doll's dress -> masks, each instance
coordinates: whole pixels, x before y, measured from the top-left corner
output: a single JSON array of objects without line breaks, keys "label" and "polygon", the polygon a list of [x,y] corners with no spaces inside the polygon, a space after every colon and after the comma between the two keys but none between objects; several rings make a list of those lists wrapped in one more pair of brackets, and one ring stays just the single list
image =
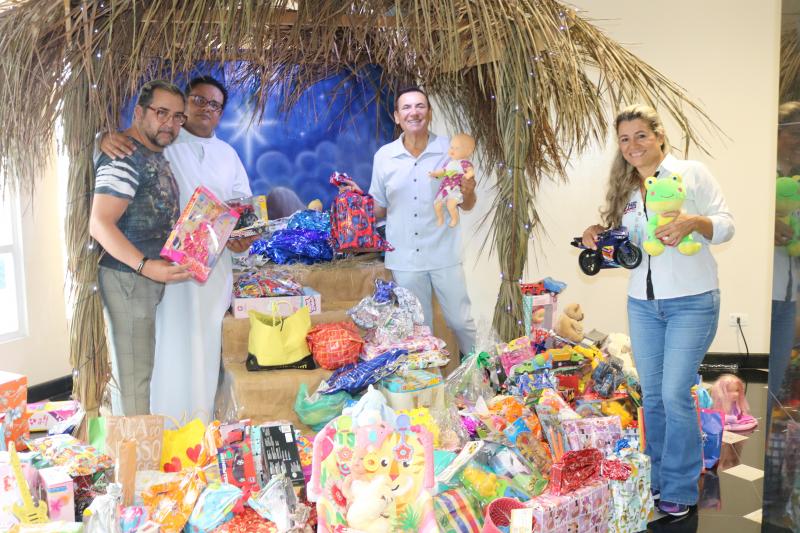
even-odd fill
[{"label": "doll's dress", "polygon": [[724,429],[728,431],[746,431],[755,428],[759,422],[754,417],[747,413],[740,411],[738,405],[734,404],[731,413],[725,415],[725,425]]},{"label": "doll's dress", "polygon": [[434,202],[445,202],[451,199],[456,199],[458,204],[463,202],[463,195],[461,191],[461,185],[463,177],[467,170],[474,167],[469,160],[450,160],[444,168],[445,172]]}]

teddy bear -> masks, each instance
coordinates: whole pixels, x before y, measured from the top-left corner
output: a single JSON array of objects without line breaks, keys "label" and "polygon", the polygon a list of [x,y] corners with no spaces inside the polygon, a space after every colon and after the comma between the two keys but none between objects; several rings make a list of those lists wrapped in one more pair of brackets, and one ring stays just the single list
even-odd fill
[{"label": "teddy bear", "polygon": [[[686,188],[680,175],[674,173],[662,179],[654,177],[648,177],[645,181],[646,205],[649,211],[656,214],[648,219],[647,232],[647,239],[643,243],[644,251],[652,256],[659,256],[665,249],[665,245],[655,235],[656,229],[673,221],[675,217],[666,217],[662,214],[680,210],[686,197]],[[702,245],[689,234],[682,238],[677,247],[679,252],[684,255],[693,255],[699,252]]]},{"label": "teddy bear", "polygon": [[601,348],[607,354],[619,358],[623,364],[623,370],[627,373],[632,375],[638,378],[638,374],[633,360],[631,344],[630,338],[626,335],[622,333],[610,333],[603,343]]},{"label": "teddy bear", "polygon": [[475,148],[475,141],[470,135],[463,133],[454,136],[451,141],[448,153],[450,160],[442,169],[429,172],[429,176],[436,178],[443,178],[434,200],[434,209],[436,214],[438,226],[442,226],[444,222],[443,206],[446,206],[450,219],[449,226],[454,227],[458,224],[459,216],[457,206],[463,202],[461,187],[463,180],[472,180],[475,176],[473,164],[469,160]]},{"label": "teddy bear", "polygon": [[358,479],[351,480],[350,491],[352,495],[351,503],[346,515],[348,526],[353,529],[367,533],[390,533],[392,529],[392,524],[390,519],[391,505],[393,501],[392,493],[388,478],[384,476],[378,476],[369,481]]},{"label": "teddy bear", "polygon": [[581,322],[584,318],[584,314],[579,303],[573,303],[566,306],[555,327],[555,334],[577,344],[583,340],[584,336],[584,331]]}]

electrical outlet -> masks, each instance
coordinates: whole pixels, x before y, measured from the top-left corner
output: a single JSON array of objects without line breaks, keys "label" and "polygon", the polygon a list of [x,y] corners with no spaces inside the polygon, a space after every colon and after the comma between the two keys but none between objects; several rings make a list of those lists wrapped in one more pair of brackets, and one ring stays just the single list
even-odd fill
[{"label": "electrical outlet", "polygon": [[[744,327],[748,326],[748,315],[744,313],[729,313],[729,321],[728,323],[730,327],[738,328],[740,324],[743,328]],[[741,322],[737,324],[737,318]]]}]

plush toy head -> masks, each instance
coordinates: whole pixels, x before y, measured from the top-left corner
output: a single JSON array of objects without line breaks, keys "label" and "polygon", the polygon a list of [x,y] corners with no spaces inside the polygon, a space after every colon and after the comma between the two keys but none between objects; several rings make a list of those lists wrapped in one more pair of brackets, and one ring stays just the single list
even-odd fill
[{"label": "plush toy head", "polygon": [[584,318],[584,314],[581,307],[579,303],[572,303],[567,305],[564,309],[564,314],[570,318],[581,322]]},{"label": "plush toy head", "polygon": [[778,177],[776,181],[776,214],[779,216],[786,216],[800,208],[800,176],[794,176],[790,177]]},{"label": "plush toy head", "polygon": [[472,136],[465,133],[455,135],[451,140],[450,147],[448,151],[448,156],[454,160],[462,160],[469,159],[474,151],[475,147],[475,142]]},{"label": "plush toy head", "polygon": [[387,533],[391,531],[390,515],[392,500],[392,492],[389,485],[388,478],[382,477],[376,477],[369,481],[355,480],[351,483],[352,502],[347,512],[348,527],[368,533]]},{"label": "plush toy head", "polygon": [[560,316],[555,328],[556,334],[572,342],[577,343],[581,342],[584,337],[584,332],[583,327],[580,322],[584,318],[584,314],[579,304],[573,303],[566,306],[564,310],[564,314]]},{"label": "plush toy head", "polygon": [[648,209],[657,213],[681,210],[680,209],[686,196],[686,191],[681,176],[673,173],[666,177],[661,179],[650,177],[645,180],[645,185],[647,197],[646,202]]},{"label": "plush toy head", "polygon": [[623,363],[623,370],[636,376],[638,376],[634,363],[632,355],[632,351],[630,338],[626,335],[621,333],[610,333],[604,342],[602,348],[607,354],[619,358]]}]

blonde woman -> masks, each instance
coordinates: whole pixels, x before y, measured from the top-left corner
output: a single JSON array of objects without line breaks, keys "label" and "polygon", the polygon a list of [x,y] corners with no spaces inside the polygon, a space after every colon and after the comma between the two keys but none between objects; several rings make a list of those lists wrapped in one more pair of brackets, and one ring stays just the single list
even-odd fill
[{"label": "blonde woman", "polygon": [[[705,166],[699,162],[678,159],[672,155],[662,122],[655,109],[642,105],[633,105],[620,112],[615,121],[618,151],[611,169],[605,207],[601,211],[603,224],[589,227],[583,234],[584,245],[595,249],[598,233],[610,227],[627,226],[632,241],[640,246],[645,241],[648,217],[655,215],[647,209],[644,183],[647,178],[680,174],[687,193],[681,213],[663,213],[675,217],[673,221],[657,229],[655,235],[665,246],[664,252],[656,256],[645,255],[640,265],[631,271],[628,292],[628,319],[634,357],[642,388],[648,454],[652,462],[651,489],[661,511],[672,516],[685,516],[698,499],[698,482],[702,467],[702,442],[695,405],[690,392],[700,364],[716,333],[719,314],[719,293],[716,263],[708,246],[729,241],[734,233],[734,223],[718,184]],[[676,247],[690,233],[702,246],[696,255],[682,255]]]}]

